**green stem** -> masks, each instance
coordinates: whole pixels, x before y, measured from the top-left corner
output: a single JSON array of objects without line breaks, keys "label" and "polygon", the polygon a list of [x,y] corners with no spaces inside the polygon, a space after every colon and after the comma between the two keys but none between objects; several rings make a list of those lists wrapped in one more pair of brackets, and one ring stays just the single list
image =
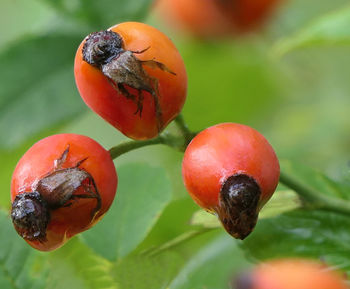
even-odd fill
[{"label": "green stem", "polygon": [[172,134],[164,133],[156,138],[148,140],[140,141],[125,141],[114,147],[109,150],[112,159],[115,159],[121,155],[130,151],[143,147],[151,145],[162,144],[167,145],[177,150],[184,152],[186,148],[189,143],[194,137],[196,133],[190,131],[185,122],[182,115],[180,113],[174,120],[174,122],[178,127],[181,132],[182,136],[176,136]]},{"label": "green stem", "polygon": [[178,127],[182,133],[185,139],[187,144],[191,141],[196,134],[189,130],[189,129],[182,115],[183,114],[179,114],[174,120],[175,123]]},{"label": "green stem", "polygon": [[160,135],[156,138],[148,140],[140,141],[125,141],[116,146],[111,148],[109,151],[112,159],[115,159],[121,155],[128,152],[142,147],[159,144],[163,144],[173,148],[180,151],[184,152],[184,151],[186,147],[186,141],[183,136],[176,136],[172,134],[162,133],[164,134]]},{"label": "green stem", "polygon": [[[295,191],[302,199],[304,201],[304,205],[310,208],[326,210],[340,213],[350,215],[350,202],[345,200],[328,196],[319,192],[291,175],[287,174],[282,171],[280,175],[280,183],[281,183]],[[127,152],[143,147],[151,145],[162,144],[169,146],[177,150],[184,152],[187,146],[196,134],[196,133],[190,131],[187,126],[181,114],[173,120],[181,132],[180,137],[172,134],[164,133],[153,139],[141,141],[127,141],[123,142],[109,150],[112,160]]]},{"label": "green stem", "polygon": [[121,155],[130,151],[146,146],[158,144],[164,144],[164,139],[162,136],[158,136],[158,137],[153,139],[142,141],[127,141],[123,142],[116,146],[111,148],[109,151],[112,159],[115,159]]},{"label": "green stem", "polygon": [[280,178],[279,182],[292,189],[305,201],[305,205],[312,208],[316,208],[329,211],[337,212],[343,214],[350,215],[350,202],[345,200],[332,197],[326,195],[321,193],[309,186],[301,182],[296,178],[281,171]]}]

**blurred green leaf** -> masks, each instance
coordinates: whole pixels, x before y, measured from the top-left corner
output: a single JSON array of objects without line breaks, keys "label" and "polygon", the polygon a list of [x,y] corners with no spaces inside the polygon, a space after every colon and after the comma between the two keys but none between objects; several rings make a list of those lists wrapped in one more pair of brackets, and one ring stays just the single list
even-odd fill
[{"label": "blurred green leaf", "polygon": [[190,221],[191,224],[196,226],[197,225],[202,226],[205,228],[217,228],[221,227],[221,224],[217,217],[215,215],[205,211],[206,210],[198,210],[198,211],[194,213]]},{"label": "blurred green leaf", "polygon": [[1,0],[0,25],[0,47],[11,41],[18,39],[20,37],[29,33],[39,33],[42,31],[47,29],[47,25],[53,17],[54,11],[42,3],[36,0]]},{"label": "blurred green leaf", "polygon": [[284,190],[278,189],[273,195],[271,198],[262,209],[259,214],[259,219],[267,218],[276,216],[283,213],[299,208],[301,205],[301,203],[298,196],[294,191],[290,190]]},{"label": "blurred green leaf", "polygon": [[119,179],[116,200],[103,220],[93,228],[82,234],[83,240],[98,253],[109,260],[113,260],[124,257],[137,247],[144,239],[158,219],[161,213],[171,199],[171,184],[164,170],[160,168],[155,168],[145,164],[129,164],[121,166],[117,169]]},{"label": "blurred green leaf", "polygon": [[117,283],[121,288],[136,289],[146,289],[151,288],[158,289],[168,289],[170,283],[178,274],[183,266],[204,246],[217,237],[217,232],[213,231],[203,230],[201,232],[190,231],[180,235],[173,239],[159,246],[155,246],[143,251],[139,255],[132,254],[116,263],[113,271],[113,275]]},{"label": "blurred green leaf", "polygon": [[85,245],[77,238],[73,238],[63,247],[49,254],[47,258],[47,263],[46,265],[49,271],[49,277],[46,289],[74,288],[75,289],[97,289],[95,288],[104,289],[115,289],[119,288],[111,278],[110,271],[113,265],[106,260],[94,254],[91,249]]},{"label": "blurred green leaf", "polygon": [[117,263],[112,272],[116,282],[120,288],[135,289],[166,289],[172,278],[183,264],[183,259],[179,254],[173,251],[168,251],[156,257],[130,256]]},{"label": "blurred green leaf", "polygon": [[166,244],[189,232],[192,232],[194,228],[189,222],[193,213],[199,208],[188,195],[187,197],[180,199],[173,200],[164,210],[156,223],[147,237],[137,249],[138,252],[151,251],[154,249],[158,249],[162,247]]},{"label": "blurred green leaf", "polygon": [[153,0],[102,0],[98,1],[92,0],[76,0],[72,1],[60,0],[43,0],[51,5],[64,15],[72,17],[85,23],[96,29],[105,29],[110,26],[125,21],[134,21],[141,20],[147,13]]},{"label": "blurred green leaf", "polygon": [[188,74],[188,96],[184,110],[184,116],[191,129],[196,131],[221,122],[235,122],[251,124],[264,117],[270,117],[270,113],[274,106],[276,99],[280,99],[284,95],[281,84],[285,82],[284,75],[266,55],[266,51],[257,47],[256,43],[243,43],[222,42],[206,44],[193,42],[180,46]]},{"label": "blurred green leaf", "polygon": [[16,164],[20,157],[23,152],[23,150],[19,150],[21,151],[11,151],[11,153],[5,153],[0,151],[0,157],[2,165],[1,164],[0,177],[0,191],[2,191],[2,194],[0,194],[0,206],[5,209],[10,208],[11,203],[10,200],[11,177]]},{"label": "blurred green leaf", "polygon": [[242,247],[253,257],[262,260],[274,258],[291,257],[310,257],[323,260],[328,263],[333,265],[340,269],[350,272],[350,264],[349,260],[350,256],[350,234],[348,229],[350,225],[350,217],[334,213],[322,211],[315,211],[297,210],[269,219],[265,219],[260,221],[252,234],[242,243]]},{"label": "blurred green leaf", "polygon": [[289,0],[287,1],[281,1],[279,7],[272,17],[271,25],[268,26],[269,33],[273,33],[275,36],[279,37],[284,36],[299,30],[304,27],[310,23],[310,19],[315,19],[333,10],[338,9],[349,3],[348,0],[334,0],[330,1],[326,0]]},{"label": "blurred green leaf", "polygon": [[0,248],[1,246],[0,255],[0,288],[11,289],[46,288],[45,286],[47,275],[47,268],[37,271],[34,266],[35,262],[38,257],[39,253],[26,244],[22,238],[18,236],[13,227],[11,220],[7,214],[0,209]]},{"label": "blurred green leaf", "polygon": [[298,182],[304,186],[309,188],[320,193],[330,196],[350,200],[350,186],[346,183],[335,182],[335,181],[329,178],[322,173],[316,170],[311,168],[304,165],[289,161],[284,160],[280,162],[281,167],[281,171],[294,179],[298,180]]},{"label": "blurred green leaf", "polygon": [[236,246],[238,242],[228,235],[224,234],[208,244],[189,260],[189,261],[183,268],[169,286],[170,289],[200,289],[204,288],[211,289],[216,289],[227,288],[228,281],[237,270],[243,270],[248,264],[240,249]]},{"label": "blurred green leaf", "polygon": [[204,235],[206,233],[210,231],[206,228],[205,229],[188,231],[180,235],[179,235],[175,238],[164,243],[159,246],[153,246],[147,250],[145,250],[141,253],[147,256],[154,256],[162,253],[163,252],[180,246],[186,244],[194,239],[198,236]]},{"label": "blurred green leaf", "polygon": [[261,123],[265,125],[266,131],[262,131],[274,147],[280,157],[289,159],[320,168],[335,178],[339,178],[340,161],[348,168],[349,152],[349,137],[350,126],[349,115],[350,99],[349,95],[350,85],[350,60],[349,56],[350,46],[313,48],[295,51],[289,55],[281,63],[289,72],[291,77],[296,81],[293,86],[287,87],[286,95],[288,99],[284,99],[276,110],[267,119],[261,119]]},{"label": "blurred green leaf", "polygon": [[20,41],[0,53],[0,78],[2,82],[0,93],[0,148],[12,148],[43,130],[74,117],[85,109],[83,102],[79,96],[74,82],[73,63],[75,52],[82,38],[76,36],[52,35],[40,37],[34,37]]},{"label": "blurred green leaf", "polygon": [[313,46],[336,45],[350,45],[350,7],[346,5],[346,7],[316,19],[312,23],[305,27],[294,35],[283,39],[276,44],[274,48],[275,53],[280,56],[299,48]]}]

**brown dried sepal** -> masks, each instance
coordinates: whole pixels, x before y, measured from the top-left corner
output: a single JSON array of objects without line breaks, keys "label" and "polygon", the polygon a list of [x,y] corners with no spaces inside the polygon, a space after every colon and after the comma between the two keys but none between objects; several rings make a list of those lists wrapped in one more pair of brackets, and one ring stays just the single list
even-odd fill
[{"label": "brown dried sepal", "polygon": [[29,192],[27,193],[22,193],[17,195],[12,205],[11,213],[11,217],[15,228],[18,234],[25,239],[30,241],[37,240],[41,242],[46,241],[46,229],[48,224],[50,220],[50,213],[47,204],[38,192]]},{"label": "brown dried sepal", "polygon": [[222,187],[219,196],[219,201],[218,205],[215,209],[221,222],[228,233],[235,238],[243,240],[251,233],[256,224],[258,216],[258,205],[261,194],[260,188],[254,179],[244,174],[239,174],[228,177]]},{"label": "brown dried sepal", "polygon": [[[125,50],[122,39],[119,34],[109,30],[92,33],[87,37],[82,50],[84,61],[98,68],[108,79],[114,88],[128,99],[132,100],[137,106],[135,113],[142,117],[143,101],[144,98],[143,91],[148,92],[154,100],[158,132],[163,128],[163,122],[162,111],[159,100],[158,79],[151,76],[144,70],[143,65],[156,69],[157,68],[174,75],[177,75],[162,63],[154,60],[140,60],[133,55],[136,54],[142,54],[151,47],[147,47],[139,51],[135,51]],[[130,93],[127,87],[135,88],[138,92],[137,95]]]}]

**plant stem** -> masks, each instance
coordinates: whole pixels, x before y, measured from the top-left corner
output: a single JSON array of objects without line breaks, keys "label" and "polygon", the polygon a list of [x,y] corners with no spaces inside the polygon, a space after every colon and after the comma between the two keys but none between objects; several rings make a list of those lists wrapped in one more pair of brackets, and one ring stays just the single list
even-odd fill
[{"label": "plant stem", "polygon": [[296,178],[281,171],[280,176],[279,182],[292,189],[305,201],[305,205],[312,208],[316,208],[324,210],[336,212],[347,215],[350,215],[350,203],[349,201],[328,196],[315,190],[311,187],[306,184],[301,182]]},{"label": "plant stem", "polygon": [[177,126],[181,132],[181,136],[176,136],[172,134],[164,133],[153,139],[141,141],[125,141],[114,147],[109,150],[112,159],[115,159],[121,155],[130,151],[143,147],[151,145],[160,144],[164,144],[169,146],[177,150],[184,152],[186,148],[189,143],[197,133],[191,132],[187,126],[181,114],[179,114],[174,120],[174,122]]},{"label": "plant stem", "polygon": [[162,136],[158,136],[158,137],[153,139],[141,141],[125,141],[114,147],[112,147],[109,151],[112,159],[115,159],[121,155],[130,151],[146,146],[158,144],[164,144],[164,140]]},{"label": "plant stem", "polygon": [[[319,209],[336,212],[348,215],[350,215],[350,203],[349,201],[329,196],[319,192],[291,175],[285,173],[281,170],[279,182],[292,189],[301,197],[304,202],[304,206],[315,209]],[[181,133],[180,137],[169,133],[164,133],[153,139],[141,141],[125,141],[114,147],[109,150],[112,160],[127,152],[143,147],[151,145],[162,144],[169,146],[177,150],[184,152],[187,146],[196,134],[196,133],[190,131],[185,122],[181,114],[174,119],[174,121]]]},{"label": "plant stem", "polygon": [[196,134],[189,130],[189,129],[182,115],[183,114],[179,114],[174,120],[174,122],[180,130],[183,135],[185,139],[185,145],[187,148],[187,146]]},{"label": "plant stem", "polygon": [[128,152],[142,147],[159,144],[163,144],[171,147],[175,149],[183,152],[187,146],[186,144],[187,142],[184,136],[176,136],[172,134],[164,133],[156,138],[148,140],[140,141],[125,141],[110,149],[109,151],[112,159],[115,159],[121,155]]}]

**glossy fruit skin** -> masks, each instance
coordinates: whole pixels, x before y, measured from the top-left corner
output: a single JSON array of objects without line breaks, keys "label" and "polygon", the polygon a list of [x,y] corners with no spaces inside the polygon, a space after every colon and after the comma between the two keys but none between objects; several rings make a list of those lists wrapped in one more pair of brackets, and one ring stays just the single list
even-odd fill
[{"label": "glossy fruit skin", "polygon": [[304,259],[281,259],[267,262],[259,265],[248,274],[244,276],[244,280],[237,281],[238,284],[232,288],[239,289],[309,289],[313,288],[322,289],[344,289],[348,288],[345,282],[344,276],[340,273],[332,270],[324,264],[312,260]]},{"label": "glossy fruit skin", "polygon": [[[113,87],[108,79],[98,68],[94,67],[83,60],[82,50],[85,40],[84,40],[79,47],[76,54],[74,69],[76,83],[80,94],[87,105],[95,112],[120,131],[125,135],[133,139],[140,140],[154,138],[159,134],[154,106],[154,102],[151,96],[148,92],[143,92],[144,98],[142,116],[136,113],[137,109],[137,105],[132,101],[124,96]],[[109,28],[121,36],[124,45],[123,49],[129,51],[141,51],[147,49],[145,52],[133,55],[140,60],[154,60],[163,64],[177,75],[174,75],[158,68],[143,67],[148,75],[158,80],[159,101],[163,117],[163,124],[160,130],[164,129],[180,112],[185,102],[187,89],[187,77],[185,67],[182,59],[177,49],[168,37],[158,30],[146,24],[135,22],[125,22]],[[129,87],[128,91],[134,95],[138,94],[137,90]]]},{"label": "glossy fruit skin", "polygon": [[[59,158],[69,145],[69,152],[66,160],[61,167],[68,168],[74,167],[79,161],[88,158],[78,167],[87,172],[94,180],[98,189],[101,199],[101,207],[93,218],[91,214],[96,206],[96,199],[92,198],[86,199],[75,199],[70,206],[50,210],[50,220],[46,232],[46,241],[26,240],[28,244],[37,249],[43,251],[50,251],[58,248],[63,245],[66,241],[75,235],[90,228],[102,218],[113,202],[115,195],[118,181],[115,167],[108,151],[95,141],[88,137],[75,134],[58,134],[43,139],[33,145],[22,157],[19,161],[13,173],[11,184],[11,200],[14,201],[17,195],[22,193],[31,192],[33,184],[48,174],[53,171],[54,161]],[[84,193],[84,189],[80,187],[73,194],[79,194]]]},{"label": "glossy fruit skin", "polygon": [[225,36],[229,36],[246,33],[257,29],[262,26],[276,7],[280,0],[261,0],[257,1],[247,0],[158,0],[155,8],[162,17],[176,27],[191,34],[200,38],[216,38]]},{"label": "glossy fruit skin", "polygon": [[219,212],[220,208],[220,193],[225,183],[231,176],[242,175],[248,176],[258,185],[260,192],[256,212],[258,213],[262,207],[270,198],[274,192],[278,183],[280,169],[277,157],[273,149],[264,136],[252,128],[245,125],[233,123],[223,123],[208,128],[198,134],[191,142],[186,149],[182,165],[182,171],[184,183],[190,195],[197,204],[206,210]]}]

